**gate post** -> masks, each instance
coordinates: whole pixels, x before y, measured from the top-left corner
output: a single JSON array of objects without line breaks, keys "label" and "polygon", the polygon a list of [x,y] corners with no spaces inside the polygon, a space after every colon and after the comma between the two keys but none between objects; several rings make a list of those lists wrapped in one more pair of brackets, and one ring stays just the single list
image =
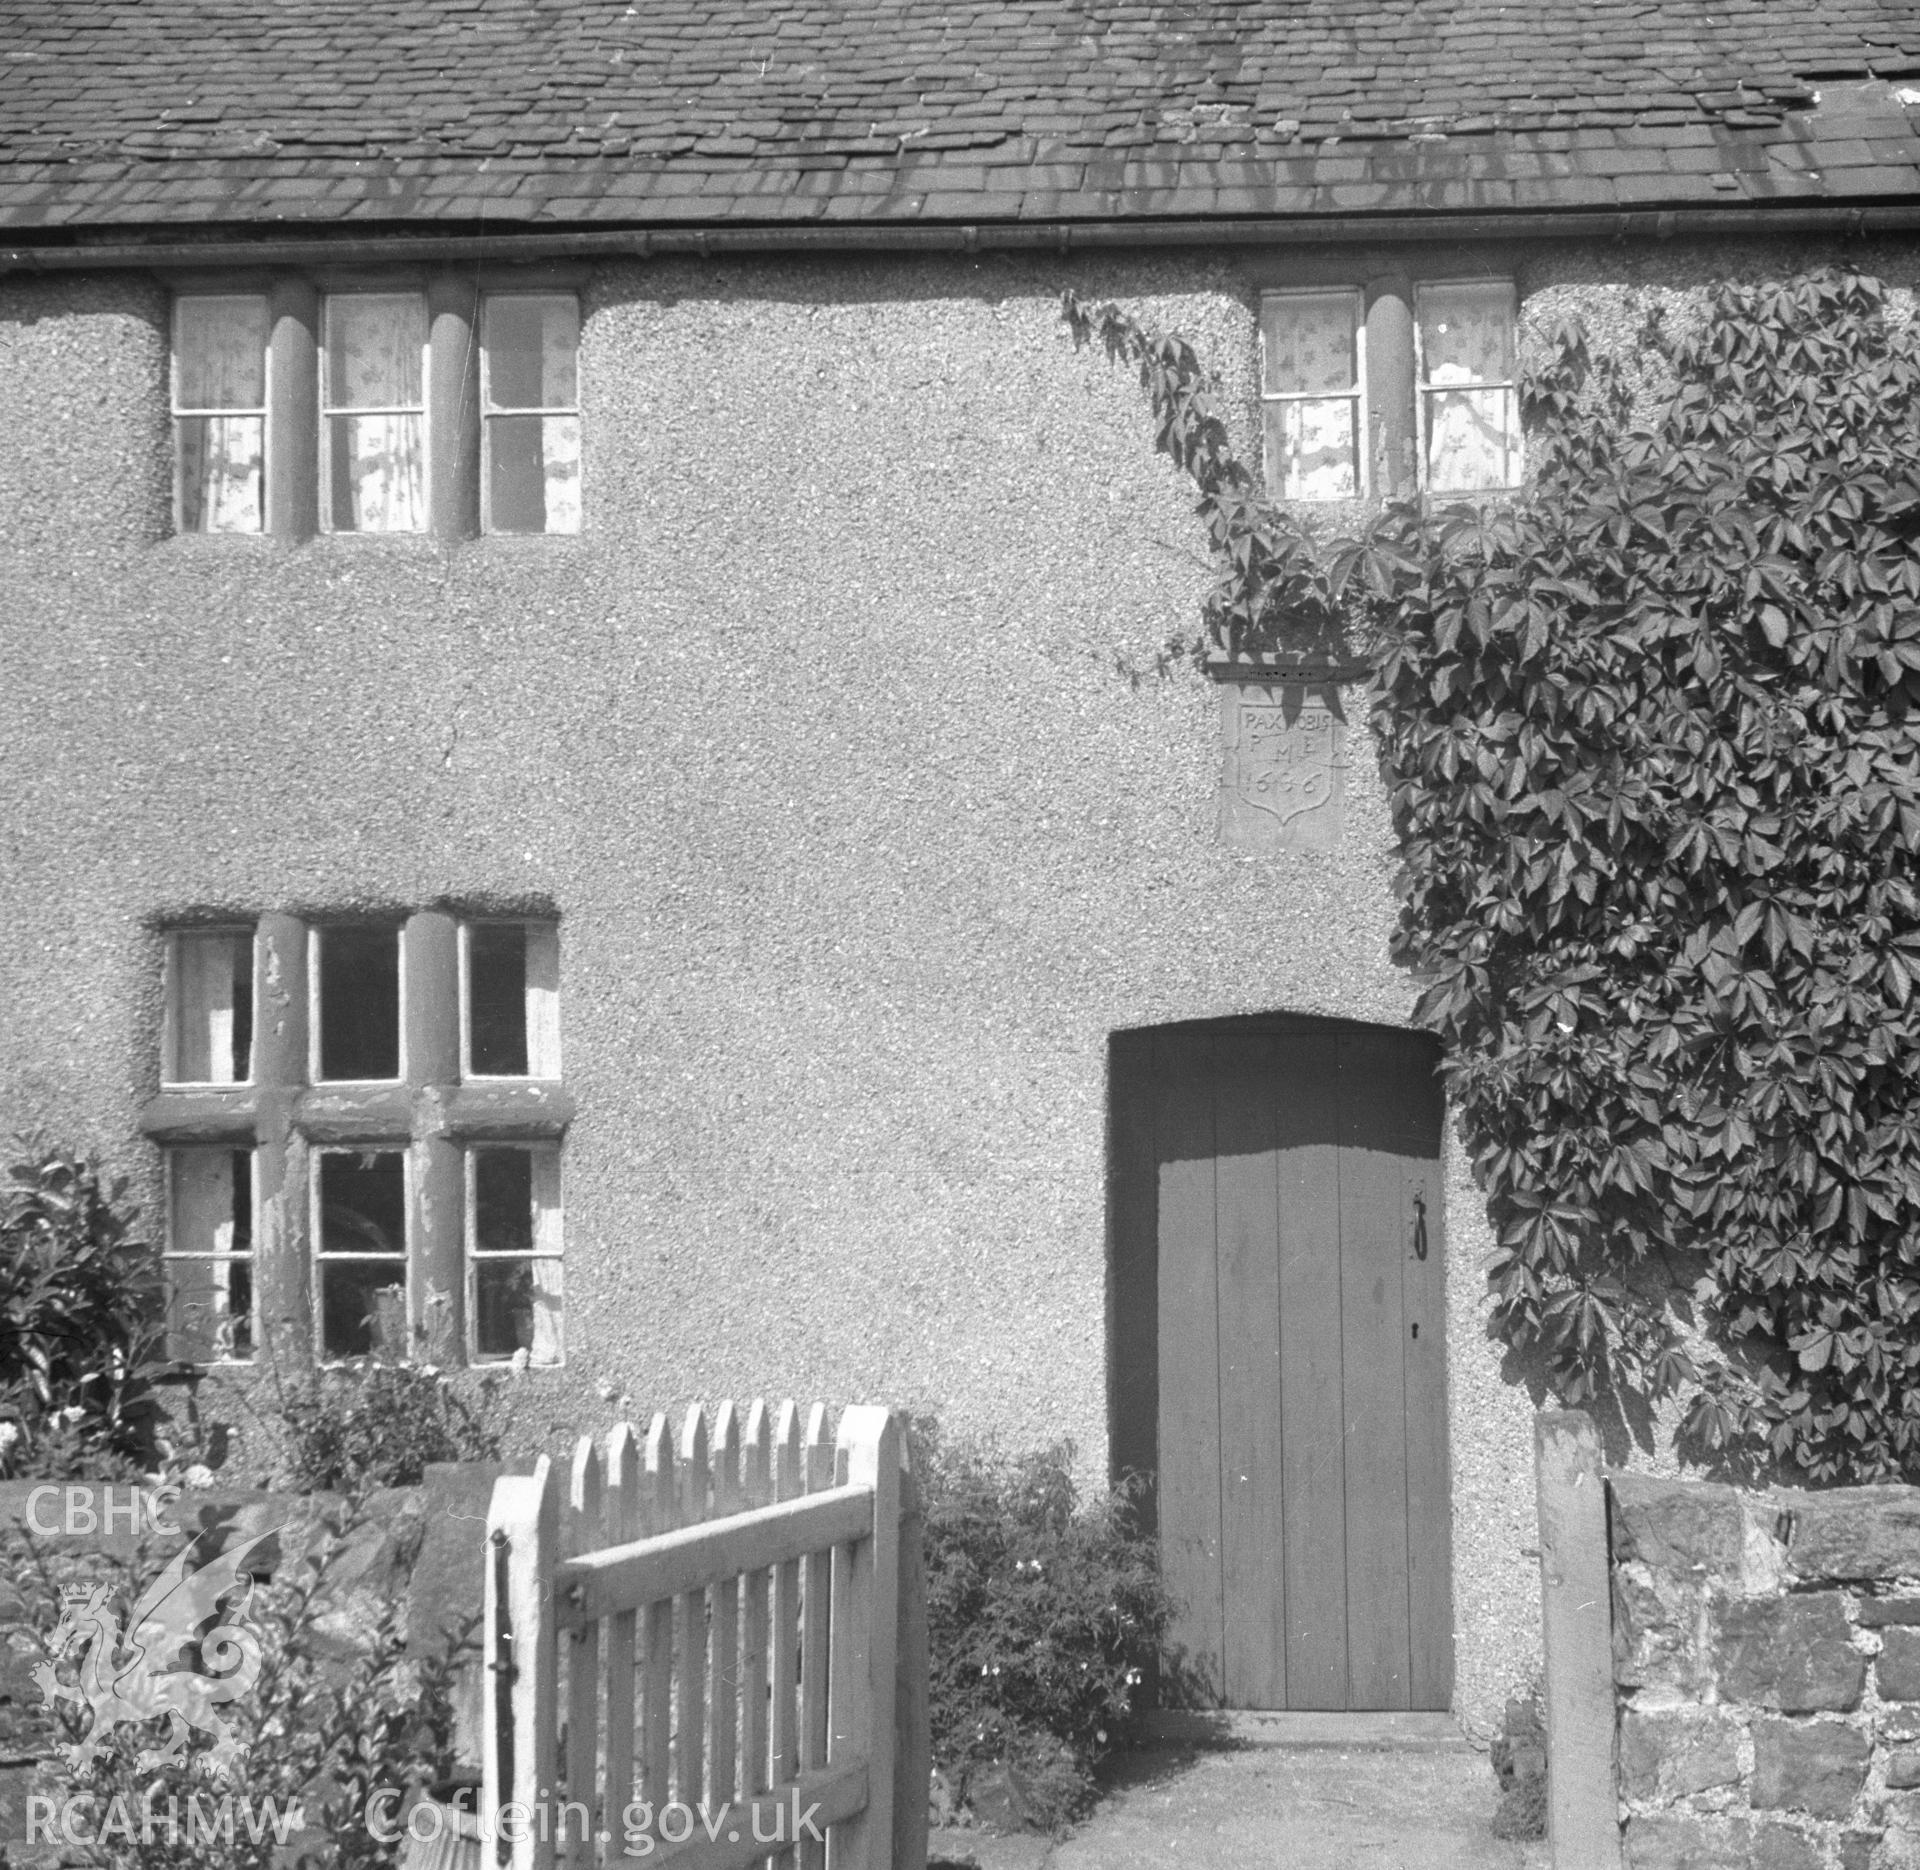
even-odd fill
[{"label": "gate post", "polygon": [[874,1535],[834,1552],[832,1571],[832,1659],[829,1671],[829,1763],[853,1753],[864,1756],[869,1770],[865,1809],[836,1828],[833,1858],[836,1870],[886,1870],[893,1851],[902,1433],[891,1411],[875,1406],[853,1406],[844,1411],[836,1442],[836,1481],[874,1489]]},{"label": "gate post", "polygon": [[500,1870],[555,1870],[553,1807],[557,1804],[558,1648],[552,1573],[559,1556],[560,1494],[549,1457],[541,1456],[533,1476],[497,1479],[489,1511],[485,1608],[487,1684],[484,1700],[482,1822],[483,1849]]},{"label": "gate post", "polygon": [[1611,1645],[1610,1572],[1606,1500],[1599,1441],[1590,1417],[1578,1411],[1540,1413],[1535,1424],[1537,1488],[1546,1678],[1548,1762],[1548,1830],[1554,1870],[1620,1870],[1620,1832],[1615,1774],[1615,1705]]}]

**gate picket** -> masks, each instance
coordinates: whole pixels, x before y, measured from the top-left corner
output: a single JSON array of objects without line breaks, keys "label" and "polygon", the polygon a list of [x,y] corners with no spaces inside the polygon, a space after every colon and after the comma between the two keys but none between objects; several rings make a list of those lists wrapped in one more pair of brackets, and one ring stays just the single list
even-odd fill
[{"label": "gate picket", "polygon": [[[885,1408],[849,1408],[831,1440],[826,1407],[751,1403],[744,1416],[728,1402],[687,1410],[677,1440],[665,1415],[654,1416],[643,1443],[631,1423],[576,1442],[564,1475],[544,1456],[533,1475],[501,1478],[488,1515],[485,1759],[478,1831],[499,1870],[606,1870],[638,1853],[669,1870],[921,1870],[913,1826],[894,1839],[895,1773],[921,1754],[894,1734],[896,1708],[924,1735],[924,1703],[897,1695],[896,1651],[903,1572],[899,1548],[904,1447],[898,1422]],[[795,1833],[791,1820],[805,1811],[824,1832]]]},{"label": "gate picket", "polygon": [[[557,1855],[563,1863],[584,1866],[593,1863],[599,1821],[597,1773],[600,1726],[599,1690],[600,1630],[597,1622],[588,1622],[571,1633],[566,1661],[567,1681],[564,1769],[567,1796],[556,1824]],[[564,1550],[571,1557],[605,1545],[601,1466],[592,1438],[580,1437],[571,1464]],[[572,1807],[584,1806],[584,1817],[577,1817]]]},{"label": "gate picket", "polygon": [[[609,1618],[606,1639],[606,1744],[604,1821],[598,1828],[608,1839],[600,1853],[600,1862],[611,1865],[621,1858],[626,1816],[633,1796],[636,1749],[635,1714],[636,1611],[625,1610]],[[624,1545],[641,1536],[639,1449],[633,1425],[621,1421],[611,1431],[607,1441],[605,1515],[608,1542]]]},{"label": "gate picket", "polygon": [[[706,1590],[704,1585],[682,1593],[676,1600],[675,1620],[676,1632],[676,1796],[682,1804],[697,1811],[706,1797],[705,1748],[707,1675],[710,1649]],[[698,1524],[708,1518],[710,1480],[707,1430],[703,1411],[697,1404],[690,1407],[683,1423],[678,1464],[680,1524]]]},{"label": "gate picket", "polygon": [[[643,1753],[641,1797],[655,1818],[672,1797],[671,1767],[672,1679],[675,1606],[670,1599],[648,1604],[643,1611],[641,1683]],[[650,1424],[645,1447],[642,1498],[643,1533],[667,1533],[679,1524],[679,1496],[671,1436],[666,1416],[657,1413]]]}]

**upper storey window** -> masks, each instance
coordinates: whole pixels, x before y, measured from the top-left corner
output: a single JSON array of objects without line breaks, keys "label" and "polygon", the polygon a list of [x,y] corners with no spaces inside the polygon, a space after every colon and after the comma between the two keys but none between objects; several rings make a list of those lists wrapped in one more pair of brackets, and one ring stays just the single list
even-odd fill
[{"label": "upper storey window", "polygon": [[1268,486],[1281,498],[1312,500],[1353,499],[1366,492],[1364,439],[1366,432],[1364,328],[1358,291],[1289,291],[1265,295],[1261,317],[1262,394]]},{"label": "upper storey window", "polygon": [[578,532],[580,523],[580,426],[577,385],[578,305],[572,295],[499,293],[486,298],[483,325],[484,492],[486,529],[497,533]]},{"label": "upper storey window", "polygon": [[1425,487],[1435,493],[1475,492],[1510,487],[1519,480],[1520,440],[1515,382],[1515,309],[1513,287],[1506,281],[1423,284],[1416,289],[1419,407]]},{"label": "upper storey window", "polygon": [[172,401],[176,448],[176,523],[181,531],[260,533],[265,524],[267,300],[261,295],[200,295],[179,297],[175,304]]},{"label": "upper storey window", "polygon": [[174,301],[171,403],[175,430],[177,529],[182,532],[251,532],[303,539],[318,530],[342,534],[577,533],[581,527],[580,312],[573,292],[476,289],[472,278],[418,276],[350,282],[323,293],[297,277],[272,278],[261,291],[183,290]]},{"label": "upper storey window", "polygon": [[325,335],[321,372],[324,524],[333,531],[416,532],[426,526],[426,305],[421,294],[357,293],[328,296],[324,309]]},{"label": "upper storey window", "polygon": [[1522,443],[1515,378],[1516,294],[1510,279],[1410,281],[1391,274],[1361,288],[1341,281],[1263,292],[1260,303],[1260,364],[1266,486],[1273,497],[1293,501],[1334,501],[1419,493],[1445,497],[1510,489],[1522,479]]}]

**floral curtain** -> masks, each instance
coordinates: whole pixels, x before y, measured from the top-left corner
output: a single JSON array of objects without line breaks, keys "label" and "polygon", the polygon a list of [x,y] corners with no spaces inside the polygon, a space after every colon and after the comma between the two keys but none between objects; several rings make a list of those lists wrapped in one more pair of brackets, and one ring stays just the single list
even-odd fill
[{"label": "floral curtain", "polygon": [[264,525],[265,365],[268,320],[265,299],[253,296],[183,296],[176,304],[174,400],[177,444],[178,522],[182,531],[258,532]]},{"label": "floral curtain", "polygon": [[1500,284],[1425,288],[1420,296],[1420,333],[1429,490],[1439,492],[1469,492],[1512,485],[1518,474],[1518,436],[1513,391],[1513,311],[1510,287]]},{"label": "floral curtain", "polygon": [[1269,475],[1278,497],[1312,499],[1354,498],[1359,490],[1358,382],[1356,337],[1358,305],[1353,293],[1292,293],[1273,295],[1264,302],[1262,317],[1263,378]]},{"label": "floral curtain", "polygon": [[349,294],[332,296],[327,302],[325,350],[330,524],[341,531],[402,532],[423,530],[426,520],[423,371],[425,304],[418,294]]}]

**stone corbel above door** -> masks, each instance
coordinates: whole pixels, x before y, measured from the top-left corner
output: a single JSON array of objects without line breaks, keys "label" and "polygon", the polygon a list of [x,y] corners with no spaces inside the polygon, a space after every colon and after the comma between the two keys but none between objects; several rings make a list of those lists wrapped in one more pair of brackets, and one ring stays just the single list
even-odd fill
[{"label": "stone corbel above door", "polygon": [[1208,669],[1219,688],[1222,753],[1218,816],[1219,837],[1227,847],[1255,854],[1332,850],[1342,838],[1345,814],[1348,725],[1341,692],[1366,680],[1364,665],[1277,658],[1217,660]]}]

